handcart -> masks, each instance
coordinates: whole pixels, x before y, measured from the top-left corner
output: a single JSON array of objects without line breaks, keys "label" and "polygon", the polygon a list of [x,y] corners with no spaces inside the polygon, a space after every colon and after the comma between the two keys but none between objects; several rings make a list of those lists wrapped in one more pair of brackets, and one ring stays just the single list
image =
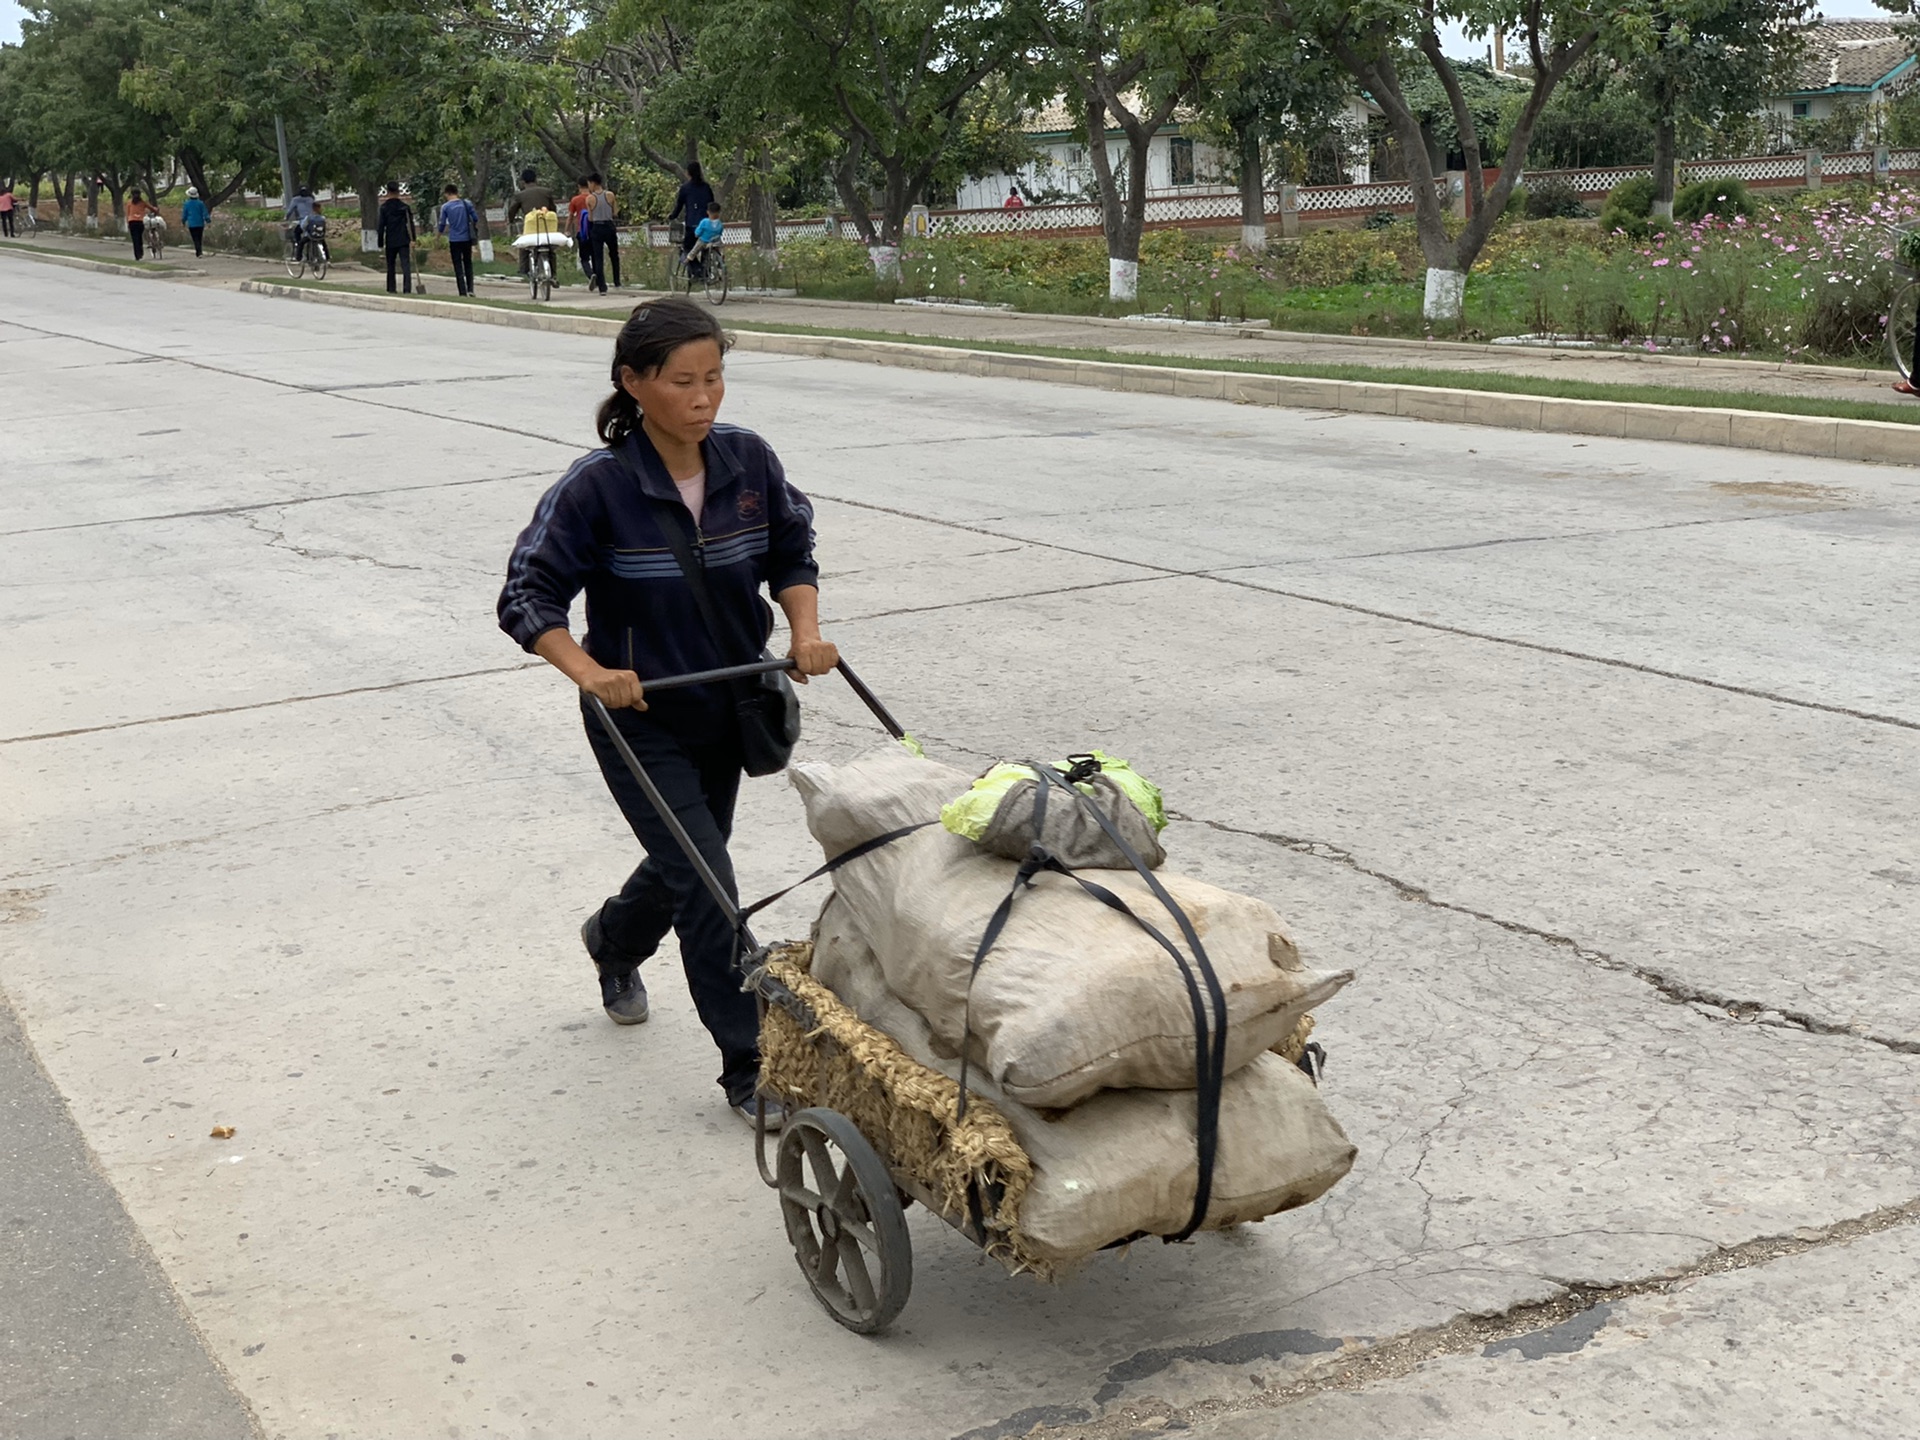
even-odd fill
[{"label": "handcart", "polygon": [[[743,987],[756,995],[761,1016],[762,1096],[756,1101],[755,1158],[763,1183],[776,1191],[797,1264],[831,1318],[856,1333],[877,1334],[903,1310],[911,1290],[913,1261],[904,1208],[917,1201],[1015,1273],[1052,1274],[1049,1262],[1024,1250],[1017,1222],[1019,1202],[1032,1176],[1032,1164],[1005,1118],[978,1094],[963,1100],[956,1081],[912,1058],[810,975],[811,942],[759,943],[748,928],[749,916],[788,891],[743,908],[714,873],[598,698],[588,700],[629,771],[739,935]],[[791,659],[765,661],[643,682],[647,692],[755,678],[795,668]],[[893,738],[907,741],[904,729],[846,663],[837,670]],[[789,1101],[789,1114],[770,1165],[764,1092]],[[1317,1082],[1320,1046],[1306,1044],[1310,1017],[1297,1038],[1308,1053],[1291,1057]],[[869,841],[805,877],[816,878],[872,847]]]}]

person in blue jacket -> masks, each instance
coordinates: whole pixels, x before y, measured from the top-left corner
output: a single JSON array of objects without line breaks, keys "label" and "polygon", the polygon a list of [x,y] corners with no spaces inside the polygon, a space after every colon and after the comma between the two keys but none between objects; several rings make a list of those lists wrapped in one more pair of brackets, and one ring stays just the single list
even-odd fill
[{"label": "person in blue jacket", "polygon": [[[720,684],[647,694],[643,679],[714,669],[755,659],[773,624],[762,586],[786,613],[798,680],[832,670],[839,654],[820,634],[812,506],[789,481],[768,442],[750,430],[718,423],[727,338],[710,311],[685,297],[665,297],[636,306],[617,337],[611,371],[614,388],[597,415],[602,448],[582,457],[544,494],[512,551],[497,608],[501,629],[579,687],[588,738],[605,781],[647,857],[582,926],[581,938],[598,971],[602,1006],[617,1024],[645,1021],[649,1002],[637,969],[673,930],[696,1009],[720,1052],[726,1102],[751,1125],[760,1066],[756,1001],[741,990],[734,929],[628,771],[587,702],[600,699],[715,873],[732,892],[735,877],[727,849],[743,765],[734,692]],[[733,643],[715,637],[666,537],[668,524],[689,528],[710,601]],[[584,590],[587,629],[582,643],[568,629],[570,605]],[[785,1112],[769,1097],[768,1124],[782,1124]]]},{"label": "person in blue jacket", "polygon": [[458,185],[450,183],[445,186],[436,232],[447,237],[458,295],[471,296],[474,292],[472,256],[475,244],[479,238],[480,224],[479,215],[471,202],[460,197]]},{"label": "person in blue jacket", "polygon": [[677,191],[674,205],[668,216],[669,225],[677,217],[683,217],[682,251],[684,257],[697,242],[696,230],[701,219],[707,215],[716,198],[714,190],[705,180],[702,167],[697,161],[687,165],[687,178]]},{"label": "person in blue jacket", "polygon": [[209,209],[196,187],[190,186],[187,191],[187,197],[182,207],[182,222],[191,237],[196,257],[203,255],[204,232],[209,218]]}]

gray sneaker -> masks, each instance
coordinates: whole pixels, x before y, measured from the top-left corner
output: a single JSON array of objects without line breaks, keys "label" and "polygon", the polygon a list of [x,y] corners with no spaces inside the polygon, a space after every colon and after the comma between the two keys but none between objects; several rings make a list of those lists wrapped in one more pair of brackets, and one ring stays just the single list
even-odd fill
[{"label": "gray sneaker", "polygon": [[757,1096],[730,1108],[751,1129],[755,1128],[757,1121],[756,1109],[764,1105],[766,1130],[771,1133],[781,1130],[786,1122],[789,1112],[787,1105],[779,1099],[769,1096]]},{"label": "gray sneaker", "polygon": [[[608,1016],[618,1024],[631,1025],[645,1022],[649,1015],[649,1004],[646,990],[636,967],[621,972],[609,969],[596,960],[603,1006]],[[585,921],[581,928],[581,939],[591,957],[594,952],[594,941],[598,926],[597,912]]]}]

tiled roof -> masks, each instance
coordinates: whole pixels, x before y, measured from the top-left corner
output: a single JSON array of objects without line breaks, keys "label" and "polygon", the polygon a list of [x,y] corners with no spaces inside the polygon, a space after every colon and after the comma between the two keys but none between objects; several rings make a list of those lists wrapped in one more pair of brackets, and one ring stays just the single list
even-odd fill
[{"label": "tiled roof", "polygon": [[1825,19],[1804,32],[1808,48],[1792,82],[1793,93],[1804,93],[1842,87],[1861,89],[1872,88],[1907,63],[1914,54],[1914,31],[1910,23],[1887,20]]},{"label": "tiled roof", "polygon": [[[1067,133],[1080,133],[1084,128],[1079,106],[1069,104],[1065,96],[1056,97],[1025,117],[1021,125],[1022,132],[1032,135]],[[1183,104],[1176,108],[1171,123],[1176,125],[1194,118],[1193,107]],[[1137,92],[1130,92],[1123,96],[1129,110],[1139,114],[1144,99]],[[1117,122],[1109,113],[1108,126],[1110,131],[1119,129]]]}]

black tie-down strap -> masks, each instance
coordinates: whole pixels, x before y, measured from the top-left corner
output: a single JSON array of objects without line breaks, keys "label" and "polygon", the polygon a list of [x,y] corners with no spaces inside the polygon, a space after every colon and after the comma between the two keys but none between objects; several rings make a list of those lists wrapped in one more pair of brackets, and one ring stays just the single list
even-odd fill
[{"label": "black tie-down strap", "polygon": [[[1055,768],[1025,761],[1039,779],[1034,795],[1034,845],[1016,873],[1012,886],[991,916],[972,961],[968,979],[968,997],[962,1043],[958,1119],[966,1115],[971,1041],[971,987],[984,961],[1007,925],[1015,897],[1045,870],[1073,879],[1088,895],[1132,920],[1173,958],[1189,994],[1195,1029],[1197,1186],[1194,1207],[1186,1226],[1167,1243],[1186,1240],[1203,1224],[1209,1207],[1218,1143],[1218,1120],[1225,1075],[1227,1012],[1223,988],[1189,917],[1103,813]],[[1174,919],[1192,953],[1191,962],[1160,930],[1140,917],[1118,894],[1090,881],[1063,864],[1042,845],[1048,794],[1056,786],[1085,808]]]},{"label": "black tie-down strap", "polygon": [[814,880],[836,872],[844,865],[938,822],[926,821],[897,828],[856,844],[797,881],[739,910],[736,917],[736,930],[744,930],[746,923],[752,916]]}]

